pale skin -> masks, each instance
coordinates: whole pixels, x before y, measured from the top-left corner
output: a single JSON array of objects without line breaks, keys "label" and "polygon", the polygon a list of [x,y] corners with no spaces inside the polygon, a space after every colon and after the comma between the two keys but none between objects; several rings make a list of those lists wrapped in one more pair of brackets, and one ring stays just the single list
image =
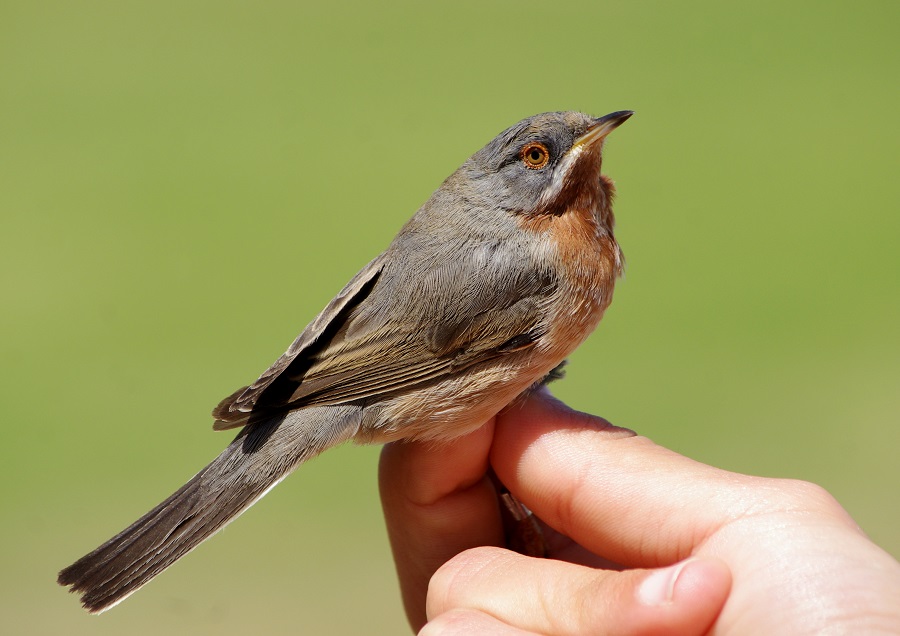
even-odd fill
[{"label": "pale skin", "polygon": [[[396,443],[383,448],[380,470],[381,493],[407,615],[413,629],[424,635],[506,634],[900,634],[900,563],[868,539],[842,507],[824,489],[806,482],[740,475],[698,463],[594,416],[570,410],[542,388],[464,437],[444,444]],[[551,559],[530,558],[505,550],[495,490],[488,475],[490,466],[509,490],[547,524]]]}]

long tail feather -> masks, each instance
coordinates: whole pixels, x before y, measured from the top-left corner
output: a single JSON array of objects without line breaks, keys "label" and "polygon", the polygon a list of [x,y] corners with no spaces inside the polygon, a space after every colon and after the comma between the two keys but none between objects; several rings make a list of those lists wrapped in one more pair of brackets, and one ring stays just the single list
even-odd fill
[{"label": "long tail feather", "polygon": [[253,424],[244,429],[222,453],[176,492],[119,534],[59,573],[58,584],[72,586],[70,591],[80,593],[83,606],[91,613],[99,613],[113,606],[134,592],[243,512],[301,463],[329,447],[349,439],[358,430],[359,408],[331,406],[305,409]]}]

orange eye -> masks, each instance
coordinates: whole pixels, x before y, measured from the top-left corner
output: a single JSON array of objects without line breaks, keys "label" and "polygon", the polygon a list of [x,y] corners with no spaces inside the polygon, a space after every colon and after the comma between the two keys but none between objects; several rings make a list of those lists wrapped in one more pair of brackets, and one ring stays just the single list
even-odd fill
[{"label": "orange eye", "polygon": [[525,145],[521,151],[520,156],[524,164],[527,168],[537,170],[542,169],[549,163],[549,152],[546,146],[538,142],[533,142]]}]

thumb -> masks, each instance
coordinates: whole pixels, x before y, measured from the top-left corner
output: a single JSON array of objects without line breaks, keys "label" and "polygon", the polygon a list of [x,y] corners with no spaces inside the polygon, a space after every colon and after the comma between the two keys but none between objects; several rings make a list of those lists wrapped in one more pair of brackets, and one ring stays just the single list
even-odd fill
[{"label": "thumb", "polygon": [[558,635],[594,633],[637,634],[702,634],[707,632],[723,607],[731,588],[731,573],[723,561],[713,558],[691,558],[668,567],[650,570],[607,571],[553,560],[529,558],[500,548],[478,548],[461,553],[439,569],[429,584],[427,607],[430,631],[437,634],[442,615],[462,610],[479,612],[492,616],[505,624],[527,632]]}]

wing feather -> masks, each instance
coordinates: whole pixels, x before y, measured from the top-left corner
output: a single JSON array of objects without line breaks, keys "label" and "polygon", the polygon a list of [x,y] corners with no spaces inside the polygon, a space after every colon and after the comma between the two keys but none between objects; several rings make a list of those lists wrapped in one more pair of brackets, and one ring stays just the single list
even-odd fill
[{"label": "wing feather", "polygon": [[500,258],[490,249],[464,251],[465,259],[438,260],[427,267],[393,267],[387,252],[358,274],[294,342],[288,350],[254,384],[227,397],[214,412],[218,429],[244,425],[252,412],[280,410],[375,399],[439,381],[472,366],[533,346],[546,331],[546,305],[556,283],[551,274],[531,271],[514,260],[519,254]]}]

